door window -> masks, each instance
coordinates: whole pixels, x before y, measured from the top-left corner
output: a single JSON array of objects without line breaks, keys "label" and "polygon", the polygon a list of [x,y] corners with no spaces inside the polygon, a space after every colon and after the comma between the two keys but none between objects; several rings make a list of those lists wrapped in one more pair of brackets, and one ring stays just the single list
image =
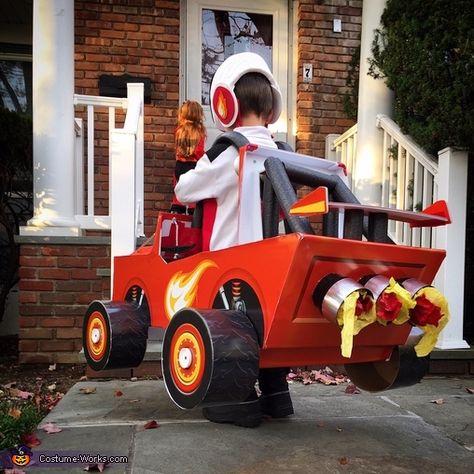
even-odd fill
[{"label": "door window", "polygon": [[231,55],[243,52],[255,52],[265,59],[270,69],[272,69],[273,39],[273,19],[272,15],[256,13],[207,9],[202,9],[202,41],[201,100],[203,105],[209,105],[209,96],[210,86],[214,73],[222,62]]}]

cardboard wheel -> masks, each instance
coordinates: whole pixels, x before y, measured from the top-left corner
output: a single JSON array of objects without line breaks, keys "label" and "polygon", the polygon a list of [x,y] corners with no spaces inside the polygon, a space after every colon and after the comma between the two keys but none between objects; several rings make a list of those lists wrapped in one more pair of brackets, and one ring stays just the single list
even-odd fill
[{"label": "cardboard wheel", "polygon": [[88,364],[92,369],[97,371],[106,369],[136,367],[141,363],[145,353],[148,327],[147,316],[136,304],[125,302],[113,302],[93,301],[87,309],[83,324],[83,344],[85,356]]},{"label": "cardboard wheel", "polygon": [[361,389],[371,392],[375,392],[402,387],[411,386],[421,381],[428,371],[429,367],[429,357],[417,357],[414,348],[410,346],[395,346],[389,359],[385,361],[367,362],[351,364],[345,364],[346,373],[354,384]]},{"label": "cardboard wheel", "polygon": [[203,310],[184,308],[174,315],[165,332],[162,351],[162,371],[166,388],[171,398],[180,408],[187,409],[226,402],[236,402],[243,401],[253,388],[258,375],[259,359],[259,347],[254,327],[247,317],[240,311],[215,309]]}]

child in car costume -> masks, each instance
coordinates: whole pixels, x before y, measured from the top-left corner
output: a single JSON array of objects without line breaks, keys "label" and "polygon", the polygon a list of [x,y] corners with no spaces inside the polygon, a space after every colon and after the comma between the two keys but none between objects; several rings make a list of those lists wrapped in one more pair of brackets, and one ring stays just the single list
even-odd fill
[{"label": "child in car costume", "polygon": [[[211,109],[214,121],[220,130],[240,132],[251,144],[277,148],[267,125],[277,121],[281,112],[282,102],[280,89],[265,61],[258,54],[247,52],[231,56],[224,61],[217,70],[212,81],[210,93]],[[196,167],[181,176],[175,188],[176,197],[184,204],[204,201],[203,220],[203,250],[217,250],[236,245],[238,241],[238,195],[239,191],[238,172],[238,150],[233,146],[219,141],[211,147],[197,163]],[[242,403],[202,409],[204,416],[213,422],[228,422],[241,426],[254,427],[260,424],[264,415],[280,418],[293,414],[293,408],[286,379],[287,369],[283,368],[260,369],[259,385],[262,395],[258,398],[256,392],[252,393],[246,401]]]}]

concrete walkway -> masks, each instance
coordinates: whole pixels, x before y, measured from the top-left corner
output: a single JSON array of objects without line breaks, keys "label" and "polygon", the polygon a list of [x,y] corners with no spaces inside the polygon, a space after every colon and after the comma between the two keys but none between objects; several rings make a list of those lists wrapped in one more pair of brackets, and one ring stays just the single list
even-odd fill
[{"label": "concrete walkway", "polygon": [[[202,418],[200,409],[182,411],[171,402],[161,381],[90,381],[77,383],[42,423],[52,422],[62,428],[62,432],[51,434],[38,430],[42,444],[32,451],[59,454],[72,451],[90,454],[128,455],[128,464],[109,464],[104,472],[117,473],[237,473],[241,474],[290,473],[444,473],[474,473],[474,396],[465,389],[474,387],[474,378],[428,378],[413,387],[389,391],[375,395],[366,393],[350,395],[344,393],[345,385],[335,386],[291,384],[291,389],[296,415],[286,420],[266,421],[255,430],[211,423]],[[58,466],[57,472],[81,473],[84,466],[70,467]],[[38,474],[56,471],[39,467],[27,471]],[[145,429],[144,424],[155,419],[159,426],[155,429]],[[85,394],[80,391],[86,388],[95,388],[95,393]],[[445,402],[436,405],[430,401],[441,399]],[[114,395],[118,389],[123,396]]]}]

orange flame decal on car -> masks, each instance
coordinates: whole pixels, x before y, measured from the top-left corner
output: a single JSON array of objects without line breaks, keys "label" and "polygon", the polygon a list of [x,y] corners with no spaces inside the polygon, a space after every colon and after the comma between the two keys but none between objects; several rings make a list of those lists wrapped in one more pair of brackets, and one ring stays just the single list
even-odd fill
[{"label": "orange flame decal on car", "polygon": [[167,285],[165,296],[165,307],[167,315],[169,319],[178,311],[183,308],[192,305],[195,299],[199,280],[206,269],[217,266],[212,260],[203,260],[195,269],[188,273],[184,273],[180,271],[173,275]]}]

